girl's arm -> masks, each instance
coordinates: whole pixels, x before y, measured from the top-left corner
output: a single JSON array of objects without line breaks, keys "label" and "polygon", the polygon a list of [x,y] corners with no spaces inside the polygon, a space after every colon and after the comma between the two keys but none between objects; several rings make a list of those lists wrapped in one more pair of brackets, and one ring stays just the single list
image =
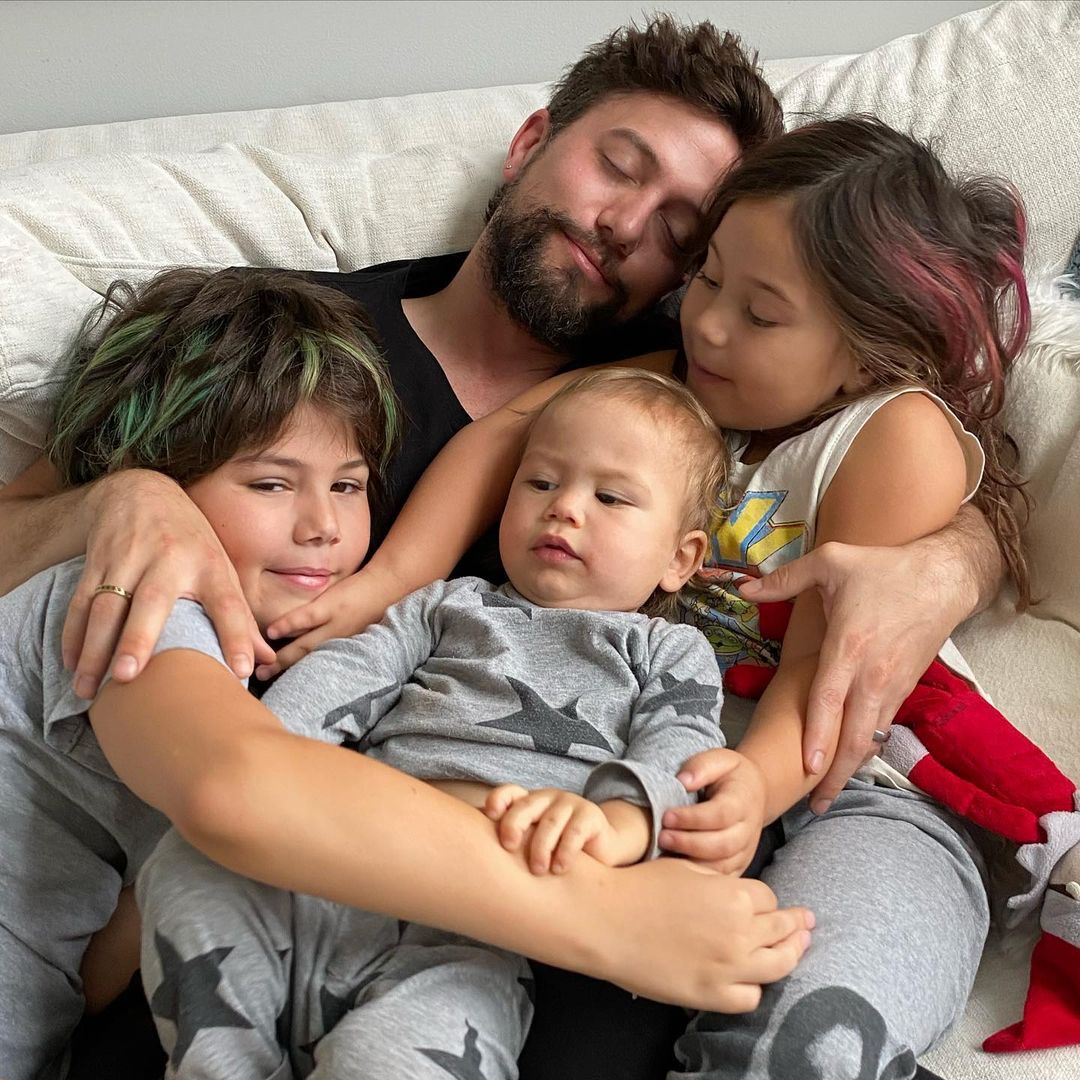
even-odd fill
[{"label": "girl's arm", "polygon": [[[955,517],[964,495],[966,476],[964,457],[951,426],[938,406],[923,394],[903,394],[880,408],[856,437],[822,499],[816,525],[815,548],[833,541],[861,545],[902,545],[936,531]],[[778,670],[754,711],[752,723],[737,750],[760,768],[766,785],[764,821],[771,821],[816,787],[821,773],[808,771],[803,763],[802,742],[809,696],[826,627],[821,597],[815,589],[798,596],[784,641]],[[711,848],[707,835],[725,826],[711,818],[709,803],[666,813],[664,825],[678,831],[665,836],[665,848],[699,857]],[[709,761],[702,755],[690,762],[692,790],[711,783]],[[836,749],[840,731],[837,725],[819,768],[827,768]],[[922,581],[915,577],[909,585],[914,592],[921,590]],[[927,594],[926,603],[934,603],[933,594]]]},{"label": "girl's arm", "polygon": [[666,860],[616,871],[582,858],[567,875],[532,876],[522,856],[504,851],[484,815],[463,802],[355,752],[289,734],[217,661],[194,651],[178,649],[159,653],[131,684],[108,683],[91,709],[91,721],[100,743],[117,774],[140,797],[163,812],[189,842],[230,869],[271,884],[466,934],[538,959],[609,979],[645,995],[706,1010],[743,1011],[756,1007],[762,982],[778,980],[791,970],[807,944],[808,912],[776,910],[775,898],[764,885],[703,874],[683,861]]},{"label": "girl's arm", "polygon": [[[414,590],[449,575],[465,553],[500,516],[528,435],[530,415],[543,406],[559,389],[591,368],[551,377],[458,432],[425,470],[376,553],[360,572],[334,586],[316,600],[284,616],[268,628],[269,638],[298,638],[279,652],[276,664],[260,669],[259,676],[268,677],[287,667],[327,638],[350,636],[381,618],[386,608]],[[665,351],[629,360],[627,365],[670,374],[674,354]]]}]

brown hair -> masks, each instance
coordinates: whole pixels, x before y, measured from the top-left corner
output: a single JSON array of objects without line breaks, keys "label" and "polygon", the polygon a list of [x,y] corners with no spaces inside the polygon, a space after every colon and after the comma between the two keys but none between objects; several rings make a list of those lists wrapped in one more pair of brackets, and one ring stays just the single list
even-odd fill
[{"label": "brown hair", "polygon": [[[727,483],[730,455],[720,430],[699,401],[687,387],[673,378],[640,368],[614,366],[589,372],[566,384],[532,415],[532,423],[560,402],[590,394],[629,403],[638,407],[658,425],[663,424],[677,444],[686,476],[685,511],[681,526],[682,531],[708,530],[718,501]],[[640,610],[655,617],[673,618],[677,607],[677,595],[657,588]]]},{"label": "brown hair", "polygon": [[[1030,574],[1019,536],[1032,504],[1017,468],[1017,445],[1004,429],[1000,414],[1008,372],[1027,337],[1030,311],[1022,267],[1026,228],[1021,198],[1008,183],[987,176],[953,180],[929,147],[871,117],[854,116],[811,123],[753,151],[721,183],[704,218],[700,247],[704,247],[731,206],[743,199],[784,199],[791,203],[794,240],[809,277],[817,284],[848,346],[874,390],[916,385],[939,395],[979,439],[986,456],[985,477],[973,501],[988,517],[1023,608],[1030,602]],[[827,412],[850,402],[848,398],[829,403]]]},{"label": "brown hair", "polygon": [[400,421],[392,386],[361,307],[338,290],[314,284],[297,273],[237,268],[224,270],[176,269],[160,273],[139,289],[116,281],[84,324],[69,357],[47,450],[64,483],[72,487],[124,467],[153,468],[186,487],[242,451],[263,448],[279,436],[296,407],[308,402],[338,415],[354,436],[378,490],[379,471],[391,453]]},{"label": "brown hair", "polygon": [[611,96],[639,92],[663,95],[685,103],[728,125],[744,152],[782,133],[783,116],[780,104],[760,74],[757,52],[747,55],[738,36],[728,31],[721,34],[709,20],[689,25],[680,24],[669,14],[656,14],[641,27],[634,24],[619,28],[591,47],[556,82],[548,107],[551,121],[551,135],[555,135],[600,102]]}]

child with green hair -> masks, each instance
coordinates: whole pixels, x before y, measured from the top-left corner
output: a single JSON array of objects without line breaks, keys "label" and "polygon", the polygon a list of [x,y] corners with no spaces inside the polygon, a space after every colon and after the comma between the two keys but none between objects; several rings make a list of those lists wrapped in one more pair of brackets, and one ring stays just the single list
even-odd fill
[{"label": "child with green hair", "polygon": [[[780,912],[764,885],[708,875],[672,859],[618,870],[583,859],[567,875],[535,877],[521,854],[500,847],[492,823],[462,801],[361,755],[291,733],[231,674],[203,609],[187,599],[175,604],[149,666],[130,684],[108,682],[87,708],[63,663],[62,625],[85,563],[81,557],[49,569],[0,599],[0,633],[16,647],[13,660],[0,669],[0,1014],[0,1074],[10,1080],[63,1076],[70,1036],[85,1005],[79,969],[91,938],[110,922],[122,887],[131,883],[170,824],[195,848],[232,871],[277,886],[452,931],[614,981],[656,998],[710,1008],[747,1008],[747,991],[790,970],[799,955],[805,912]],[[49,456],[69,484],[95,480],[123,468],[152,468],[175,480],[205,515],[232,564],[259,628],[356,570],[369,545],[368,495],[398,425],[393,393],[358,307],[339,293],[279,272],[176,270],[159,276],[138,292],[115,287],[105,301],[110,320],[85,327],[60,394]],[[90,617],[131,600],[128,581],[92,579]],[[719,919],[733,931],[718,943],[707,930]]]}]

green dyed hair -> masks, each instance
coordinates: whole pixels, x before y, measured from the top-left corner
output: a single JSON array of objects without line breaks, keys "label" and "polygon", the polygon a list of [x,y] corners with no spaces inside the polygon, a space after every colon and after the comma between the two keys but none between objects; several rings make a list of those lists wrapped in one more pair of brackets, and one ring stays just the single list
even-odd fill
[{"label": "green dyed hair", "polygon": [[161,272],[140,289],[116,281],[83,325],[68,360],[47,449],[48,457],[68,486],[76,486],[125,467],[159,470],[184,487],[213,471],[239,453],[261,450],[279,437],[296,407],[307,403],[338,416],[355,437],[378,492],[380,477],[397,440],[401,418],[392,386],[363,309],[343,293],[290,272],[239,268],[222,270],[180,269]]}]

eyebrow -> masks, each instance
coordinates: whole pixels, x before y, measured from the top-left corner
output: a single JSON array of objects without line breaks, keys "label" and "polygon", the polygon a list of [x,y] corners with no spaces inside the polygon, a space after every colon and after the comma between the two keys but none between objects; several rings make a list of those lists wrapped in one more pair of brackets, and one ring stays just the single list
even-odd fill
[{"label": "eyebrow", "polygon": [[[283,468],[302,469],[306,464],[298,459],[276,456],[270,456],[258,454],[237,457],[237,463],[246,464],[273,465]],[[368,464],[362,457],[342,463],[339,467],[340,470],[348,470],[364,467]]]}]

